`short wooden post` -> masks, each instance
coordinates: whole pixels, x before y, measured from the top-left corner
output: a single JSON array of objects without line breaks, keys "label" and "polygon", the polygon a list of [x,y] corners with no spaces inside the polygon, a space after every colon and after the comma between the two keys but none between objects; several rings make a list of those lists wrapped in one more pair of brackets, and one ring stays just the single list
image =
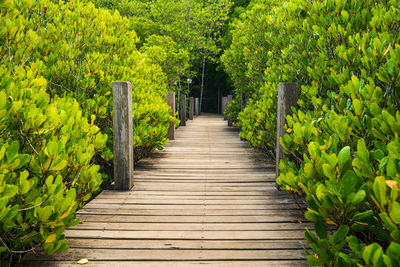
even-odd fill
[{"label": "short wooden post", "polygon": [[196,97],[195,100],[195,115],[198,116],[199,114],[199,98]]},{"label": "short wooden post", "polygon": [[297,83],[280,83],[278,87],[278,93],[277,116],[277,131],[276,154],[276,177],[279,177],[279,161],[284,158],[283,148],[280,144],[280,138],[283,138],[285,132],[286,116],[292,114],[291,107],[297,107],[297,102],[298,98],[299,90]]},{"label": "short wooden post", "polygon": [[217,102],[218,100],[217,107],[217,112],[218,114],[222,114],[222,110],[221,106],[222,102],[221,104],[222,100],[221,97],[222,97],[221,93],[221,89],[222,88],[218,87],[218,98]]},{"label": "short wooden post", "polygon": [[[229,104],[232,100],[233,98],[233,97],[232,95],[228,95],[227,98],[227,109]],[[229,116],[229,113],[227,118],[228,122],[228,126],[232,126],[232,122]]]},{"label": "short wooden post", "polygon": [[243,111],[247,105],[247,103],[249,99],[250,96],[249,93],[245,92],[247,93],[242,93],[241,96],[241,111]]},{"label": "short wooden post", "polygon": [[[175,117],[175,92],[167,92],[167,103],[171,109],[171,111],[170,115],[173,117]],[[170,122],[168,131],[167,138],[170,140],[174,140],[175,132],[175,124],[174,122]]]},{"label": "short wooden post", "polygon": [[222,104],[221,111],[224,117],[224,120],[227,120],[228,118],[227,114],[225,114],[225,111],[227,107],[227,97],[225,96],[223,97],[222,98]]},{"label": "short wooden post", "polygon": [[180,112],[180,126],[186,126],[186,95],[184,94],[181,95]]},{"label": "short wooden post", "polygon": [[[246,108],[249,97],[249,93],[245,92],[247,93],[242,93],[241,96],[241,111],[242,113],[245,108]],[[240,140],[244,141],[245,139],[241,137],[240,136]]]},{"label": "short wooden post", "polygon": [[132,85],[128,82],[113,82],[113,141],[114,163],[114,170],[115,190],[130,190],[133,186],[134,155],[133,148],[133,137],[132,100]]},{"label": "short wooden post", "polygon": [[189,120],[193,120],[194,112],[194,97],[190,97],[189,100]]}]

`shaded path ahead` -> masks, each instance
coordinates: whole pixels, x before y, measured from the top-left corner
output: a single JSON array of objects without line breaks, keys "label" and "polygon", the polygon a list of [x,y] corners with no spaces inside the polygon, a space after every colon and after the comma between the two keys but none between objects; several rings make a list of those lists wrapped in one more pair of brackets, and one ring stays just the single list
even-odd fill
[{"label": "shaded path ahead", "polygon": [[177,130],[176,140],[168,143],[164,151],[152,153],[152,157],[142,160],[136,168],[134,178],[135,186],[132,192],[105,191],[85,206],[78,214],[83,223],[67,230],[66,234],[71,248],[67,252],[50,256],[32,256],[28,258],[31,265],[46,266],[76,266],[76,261],[86,257],[90,262],[83,266],[184,266],[201,263],[216,266],[301,266],[306,264],[302,246],[306,246],[303,231],[307,223],[299,223],[303,213],[292,197],[275,189],[274,165],[239,139],[237,132],[218,115],[202,115]]}]

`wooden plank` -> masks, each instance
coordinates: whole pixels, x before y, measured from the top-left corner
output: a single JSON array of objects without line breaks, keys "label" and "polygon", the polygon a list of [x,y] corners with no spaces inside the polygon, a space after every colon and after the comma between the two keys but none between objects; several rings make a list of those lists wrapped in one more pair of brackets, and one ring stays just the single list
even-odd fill
[{"label": "wooden plank", "polygon": [[[262,260],[236,261],[224,261],[220,260],[212,261],[148,261],[150,260],[142,261],[101,261],[97,260],[95,261],[91,261],[87,264],[83,265],[88,267],[95,266],[107,267],[112,266],[125,267],[129,267],[133,266],[138,267],[142,266],[149,267],[157,267],[161,266],[166,267],[193,266],[204,266],[204,265],[216,267],[224,267],[228,266],[237,267],[252,267],[279,266],[295,267],[300,266],[309,266],[305,260],[274,260],[266,261]],[[51,267],[57,266],[70,267],[75,267],[77,266],[76,262],[65,259],[62,261],[57,261],[53,262],[49,261],[46,261],[46,266]],[[26,263],[22,266],[37,267],[42,267],[43,262],[31,261],[33,262]]]},{"label": "wooden plank", "polygon": [[227,216],[209,215],[206,216],[202,215],[188,215],[184,216],[176,215],[137,215],[131,214],[123,215],[115,214],[107,215],[100,213],[88,213],[83,211],[79,211],[78,216],[84,222],[92,221],[90,222],[122,222],[120,223],[139,222],[152,223],[156,222],[167,223],[195,223],[199,222],[210,223],[237,223],[260,222],[266,223],[277,222],[305,221],[302,214],[279,214],[249,215],[231,215]]},{"label": "wooden plank", "polygon": [[149,169],[185,169],[189,167],[197,169],[217,169],[224,168],[229,171],[232,170],[244,168],[245,169],[272,169],[273,165],[271,164],[260,162],[254,162],[250,163],[243,162],[239,163],[229,162],[213,162],[209,160],[205,160],[197,163],[193,162],[183,162],[179,159],[173,162],[169,161],[165,162],[153,161],[155,162],[145,164],[143,163],[138,164],[137,167],[138,170]]},{"label": "wooden plank", "polygon": [[[199,159],[197,160],[186,161],[182,158],[169,158],[168,160],[164,159],[156,159],[152,162],[141,162],[137,164],[138,170],[144,170],[151,169],[148,167],[162,166],[160,167],[170,165],[167,169],[172,168],[170,167],[185,169],[185,166],[190,165],[194,168],[204,168],[205,166],[219,168],[223,166],[226,167],[227,171],[235,173],[236,166],[242,167],[246,169],[250,167],[263,168],[267,169],[272,168],[273,164],[266,162],[256,161],[252,159],[242,161],[240,160],[235,160],[227,161],[215,159],[200,159],[199,157],[189,156],[195,159]],[[274,172],[271,170],[270,175]]]},{"label": "wooden plank", "polygon": [[208,183],[199,181],[195,182],[187,183],[183,181],[177,183],[171,182],[162,183],[156,181],[152,183],[148,182],[137,182],[135,186],[137,188],[143,189],[148,188],[179,188],[183,189],[190,188],[195,188],[204,189],[204,187],[212,187],[218,190],[225,191],[236,189],[238,188],[245,191],[250,190],[260,189],[269,190],[271,189],[271,182],[260,182],[244,183],[246,182],[238,183],[227,182],[223,183],[214,183],[211,185]]},{"label": "wooden plank", "polygon": [[194,211],[201,210],[211,210],[216,211],[223,210],[227,210],[230,212],[231,209],[243,211],[242,210],[295,210],[302,209],[296,204],[284,204],[286,205],[272,204],[265,205],[263,204],[253,204],[249,205],[243,204],[232,205],[210,204],[196,204],[198,205],[190,204],[183,205],[177,204],[178,205],[168,204],[144,204],[122,203],[124,204],[116,203],[97,203],[91,202],[84,207],[87,209],[92,209],[127,210],[146,210],[150,211],[155,210],[169,210],[174,211],[185,210],[183,211],[190,210]]},{"label": "wooden plank", "polygon": [[83,240],[79,238],[74,238],[70,237],[68,242],[70,247],[77,248],[103,248],[126,249],[200,249],[204,248],[211,249],[222,249],[226,250],[229,249],[233,250],[246,249],[262,250],[271,249],[296,249],[304,247],[309,248],[308,244],[304,239],[298,240],[181,240],[161,239],[155,240],[149,239],[145,240],[137,239],[98,239],[88,238]]},{"label": "wooden plank", "polygon": [[171,192],[171,190],[178,190],[178,189],[182,192],[204,192],[207,190],[208,193],[220,192],[222,193],[245,192],[249,193],[254,192],[262,192],[271,194],[277,190],[270,186],[262,186],[258,187],[252,186],[244,187],[246,186],[208,186],[208,189],[205,183],[203,186],[194,185],[190,184],[177,186],[177,184],[152,184],[148,183],[146,184],[142,184],[134,186],[134,190],[141,191],[166,191]]},{"label": "wooden plank", "polygon": [[274,239],[285,240],[301,239],[304,238],[304,230],[278,231],[270,230],[272,231],[250,231],[252,230],[244,231],[197,231],[193,230],[185,231],[160,231],[156,230],[150,231],[141,231],[95,230],[74,230],[70,229],[65,232],[66,236],[77,238],[105,238],[128,239],[196,239],[219,240],[230,239],[239,240],[247,240],[251,239],[255,240],[259,239],[263,240],[267,239],[270,240]]},{"label": "wooden plank", "polygon": [[[241,154],[229,153],[221,151],[216,151],[212,153],[206,152],[193,152],[181,153],[171,152],[167,150],[160,151],[154,152],[149,154],[151,158],[163,158],[167,157],[178,158],[183,157],[186,155],[207,156],[212,159],[212,158],[233,159],[241,158],[248,159],[264,159],[268,162],[274,162],[270,159],[264,157],[266,156],[257,151],[258,150],[247,149],[241,152]],[[202,139],[194,137],[190,139],[197,142],[203,142],[208,139]],[[169,142],[166,146],[169,144],[173,145],[173,142],[177,142],[177,140]],[[220,142],[224,142],[221,139]],[[144,158],[140,161],[145,160]],[[230,143],[225,143],[228,144]],[[214,144],[209,144],[212,145]]]},{"label": "wooden plank", "polygon": [[146,172],[150,173],[155,171],[160,172],[167,174],[175,174],[180,173],[182,174],[187,173],[185,174],[192,173],[202,173],[208,175],[220,175],[224,174],[226,175],[231,174],[242,175],[246,175],[271,173],[272,171],[268,168],[253,168],[247,169],[249,168],[232,169],[228,170],[223,168],[214,169],[200,168],[196,168],[194,165],[192,169],[184,168],[175,168],[155,169],[138,168],[138,171]]},{"label": "wooden plank", "polygon": [[[155,190],[170,190],[168,189],[183,191],[190,191],[194,192],[203,191],[211,192],[224,191],[222,192],[231,191],[268,191],[272,192],[274,191],[279,191],[272,186],[276,185],[271,182],[262,182],[255,184],[249,183],[246,187],[246,183],[235,183],[215,184],[211,185],[201,181],[194,184],[182,182],[178,183],[166,182],[168,183],[149,183],[143,182],[136,184],[134,188],[138,190],[152,189]],[[203,188],[207,186],[207,189]]]},{"label": "wooden plank", "polygon": [[188,191],[164,190],[135,190],[137,191],[123,192],[119,192],[109,193],[109,191],[103,192],[108,195],[118,196],[141,195],[164,195],[169,196],[167,195],[174,196],[279,196],[279,195],[283,196],[287,196],[289,195],[285,192],[275,190],[263,191],[207,191],[203,192],[199,191],[194,191],[186,190]]},{"label": "wooden plank", "polygon": [[161,177],[184,178],[186,179],[195,178],[220,179],[225,178],[239,178],[243,179],[250,178],[257,178],[272,179],[276,175],[271,172],[265,172],[261,171],[248,173],[235,172],[231,173],[224,172],[212,173],[205,170],[201,173],[187,172],[183,170],[179,172],[161,172],[146,170],[141,171],[135,171],[135,177]]},{"label": "wooden plank", "polygon": [[251,172],[251,170],[265,170],[265,171],[272,170],[273,166],[272,165],[266,166],[262,166],[258,164],[251,164],[239,165],[241,164],[233,165],[226,165],[220,164],[222,165],[202,164],[183,164],[179,165],[177,164],[173,165],[165,164],[155,164],[151,165],[150,164],[143,166],[138,164],[137,168],[139,171],[144,170],[150,169],[155,170],[155,169],[164,170],[174,170],[189,169],[190,171],[197,170],[210,170],[217,171],[221,169],[225,171],[244,170],[250,170],[245,173]]},{"label": "wooden plank", "polygon": [[186,178],[160,177],[153,177],[149,176],[151,177],[137,177],[136,176],[135,181],[139,182],[156,183],[205,183],[209,184],[210,183],[218,184],[235,183],[247,184],[252,183],[258,183],[262,182],[267,183],[275,183],[274,179],[268,180],[263,179],[265,178],[236,178],[238,179],[230,178],[222,178],[218,179],[218,178],[209,179],[206,177],[198,177]]},{"label": "wooden plank", "polygon": [[116,209],[90,208],[86,208],[78,212],[81,214],[93,214],[116,215],[144,215],[171,216],[175,215],[184,216],[204,216],[208,215],[221,216],[244,215],[248,216],[257,215],[300,215],[305,212],[302,210],[279,210],[257,209],[248,210],[226,209],[198,209],[194,210],[186,209],[175,209],[171,210],[161,209],[152,209],[154,210],[146,209],[139,210],[129,209]]},{"label": "wooden plank", "polygon": [[112,222],[108,223],[98,222],[85,222],[69,229],[74,230],[117,230],[124,231],[128,230],[135,231],[150,231],[156,229],[160,231],[171,231],[179,229],[181,231],[222,231],[226,230],[233,231],[247,231],[251,230],[270,231],[274,230],[278,231],[287,230],[287,231],[294,230],[299,230],[304,231],[305,226],[312,230],[315,224],[309,223],[244,223],[128,223]]},{"label": "wooden plank", "polygon": [[[60,260],[69,259],[72,261],[77,261],[83,258],[87,258],[89,261],[94,260],[204,260],[263,260],[288,259],[298,260],[306,258],[303,249],[297,249],[289,250],[285,249],[281,250],[276,249],[267,251],[263,250],[179,250],[167,250],[143,249],[139,250],[131,249],[127,250],[109,249],[86,249],[80,248],[78,249],[72,248],[63,253],[57,253],[50,256],[52,260]],[[36,256],[32,254],[27,260],[39,260],[43,259],[43,256]]]},{"label": "wooden plank", "polygon": [[[184,153],[191,152],[208,152],[206,151],[213,153],[211,152],[226,153],[245,153],[247,152],[242,150],[244,149],[241,147],[235,148],[234,146],[233,148],[227,147],[226,146],[222,149],[221,147],[211,147],[211,146],[207,148],[206,147],[202,147],[198,146],[200,147],[168,147],[167,150],[169,152],[186,152]],[[251,153],[250,151],[246,153]],[[175,138],[180,138],[178,137],[177,137]]]},{"label": "wooden plank", "polygon": [[148,200],[152,201],[163,200],[167,201],[172,200],[177,200],[182,201],[189,200],[202,200],[206,201],[211,200],[218,200],[247,201],[245,200],[253,201],[261,200],[270,201],[289,201],[293,200],[293,197],[282,194],[276,195],[206,195],[202,194],[184,195],[147,194],[124,195],[102,194],[97,196],[95,200],[91,201],[100,201],[108,199],[114,199],[121,200],[121,202],[127,201],[142,200]]},{"label": "wooden plank", "polygon": [[193,199],[165,199],[161,198],[155,199],[152,197],[144,199],[132,198],[128,199],[120,198],[97,198],[90,204],[118,204],[122,203],[126,204],[130,204],[155,205],[209,205],[232,205],[236,207],[238,205],[260,205],[283,204],[295,204],[295,201],[292,199],[286,199],[282,198],[274,199],[276,198],[254,200],[252,199],[245,200],[237,199],[233,199],[228,200],[224,199],[219,200]]}]

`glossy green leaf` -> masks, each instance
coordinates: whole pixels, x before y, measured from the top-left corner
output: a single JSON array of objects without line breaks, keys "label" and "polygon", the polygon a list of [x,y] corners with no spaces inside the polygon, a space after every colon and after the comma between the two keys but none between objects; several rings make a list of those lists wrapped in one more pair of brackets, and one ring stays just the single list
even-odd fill
[{"label": "glossy green leaf", "polygon": [[7,160],[9,163],[13,162],[16,157],[17,157],[19,149],[19,145],[18,141],[13,141],[9,147],[7,148],[6,153]]},{"label": "glossy green leaf", "polygon": [[343,148],[342,148],[338,155],[338,163],[339,169],[342,169],[344,165],[350,158],[350,148],[351,147],[347,146]]},{"label": "glossy green leaf", "polygon": [[328,235],[327,230],[325,223],[321,221],[317,221],[316,223],[315,221],[315,228],[316,232],[319,237],[319,238],[324,239],[326,239]]}]

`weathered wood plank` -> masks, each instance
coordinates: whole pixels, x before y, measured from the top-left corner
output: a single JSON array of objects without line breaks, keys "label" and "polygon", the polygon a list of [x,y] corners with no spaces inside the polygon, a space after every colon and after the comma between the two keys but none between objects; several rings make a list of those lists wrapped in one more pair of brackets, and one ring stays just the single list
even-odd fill
[{"label": "weathered wood plank", "polygon": [[[224,267],[228,266],[237,267],[252,267],[279,266],[286,266],[290,267],[299,266],[309,266],[305,260],[276,260],[266,261],[262,260],[236,261],[224,261],[220,260],[210,261],[148,261],[150,260],[142,261],[106,261],[101,261],[97,260],[95,261],[91,261],[87,264],[83,265],[88,267],[95,266],[107,266],[130,267],[133,265],[139,267],[143,266],[148,267],[158,267],[162,266],[165,267],[194,266],[203,266]],[[56,266],[71,267],[76,267],[77,266],[76,262],[72,261],[67,261],[66,259],[62,261],[46,261],[46,266],[52,267]],[[32,262],[22,265],[24,266],[35,267],[39,267],[43,266],[43,262],[32,261]]]},{"label": "weathered wood plank", "polygon": [[223,185],[227,183],[239,183],[244,184],[257,183],[262,182],[267,183],[275,182],[271,179],[269,180],[265,180],[264,178],[244,178],[240,179],[240,178],[235,179],[231,178],[226,178],[218,179],[216,178],[212,179],[208,179],[208,177],[201,177],[195,178],[197,177],[187,178],[177,178],[179,179],[168,177],[163,177],[141,176],[140,178],[136,177],[135,181],[139,182],[158,183],[170,183],[168,182],[175,183],[198,183],[203,182],[208,183],[219,184]]},{"label": "weathered wood plank", "polygon": [[283,231],[260,231],[262,230],[254,231],[204,231],[196,231],[192,230],[188,231],[159,231],[155,230],[151,231],[122,231],[114,230],[116,231],[108,230],[71,230],[66,230],[65,234],[70,237],[79,238],[104,238],[127,239],[196,239],[219,240],[223,239],[230,240],[246,240],[250,239],[255,240],[273,239],[286,240],[300,239],[304,238],[304,230],[294,230],[282,232]]},{"label": "weathered wood plank", "polygon": [[314,225],[315,224],[309,223],[244,223],[126,223],[112,222],[108,223],[98,222],[85,222],[69,229],[74,230],[120,230],[143,231],[145,230],[150,231],[156,229],[160,231],[173,231],[178,229],[182,231],[227,231],[244,231],[255,230],[266,231],[299,230],[303,231],[305,226],[312,230]]},{"label": "weathered wood plank", "polygon": [[99,213],[87,213],[79,212],[78,217],[85,222],[89,221],[96,222],[122,222],[120,223],[138,222],[153,223],[151,222],[172,223],[194,223],[198,222],[211,223],[238,223],[261,222],[265,223],[280,222],[305,221],[302,215],[284,214],[275,214],[253,215],[230,215],[226,216],[212,215],[188,215],[184,216],[176,215],[146,215],[148,216],[130,214],[124,215],[113,214],[112,216]]},{"label": "weathered wood plank", "polygon": [[[149,183],[145,184],[142,184],[135,186],[135,190],[142,191],[169,191],[178,189],[185,192],[189,191],[194,192],[204,192],[206,185],[200,187],[196,185],[189,184],[185,185],[180,185],[177,188],[177,184],[166,184],[162,185],[158,184],[153,185]],[[248,187],[242,186],[210,186],[206,189],[208,193],[217,192],[258,192],[256,191],[268,193],[272,193],[277,190],[269,186],[264,186],[256,187],[252,186]]]},{"label": "weathered wood plank", "polygon": [[212,172],[208,170],[203,170],[200,172],[182,170],[174,172],[173,171],[163,170],[162,172],[154,170],[145,170],[139,171],[138,169],[135,173],[135,176],[140,177],[164,177],[181,178],[185,178],[197,177],[210,179],[227,178],[238,178],[242,179],[249,178],[265,178],[265,181],[272,179],[275,174],[271,172],[267,172],[256,170],[258,171],[253,171],[248,173],[235,171],[235,172],[230,171],[229,173],[225,172]]},{"label": "weathered wood plank", "polygon": [[178,201],[187,200],[236,200],[234,201],[243,200],[243,201],[250,200],[283,200],[281,201],[294,199],[286,194],[262,195],[206,195],[202,194],[184,195],[180,194],[174,195],[156,194],[158,193],[151,194],[147,193],[149,194],[124,195],[102,194],[96,197],[96,199],[91,201],[99,201],[103,199],[116,199],[121,200],[121,202],[132,200],[156,200],[180,200]]},{"label": "weathered wood plank", "polygon": [[161,195],[184,196],[279,196],[279,195],[283,196],[287,196],[289,195],[285,192],[275,190],[261,191],[207,191],[203,192],[199,191],[192,191],[188,190],[176,191],[177,189],[173,190],[139,190],[127,192],[118,192],[110,193],[110,191],[103,192],[108,195],[120,196],[141,195]]},{"label": "weathered wood plank", "polygon": [[90,209],[102,209],[121,210],[119,209],[128,210],[169,210],[173,211],[184,210],[190,210],[194,211],[201,210],[205,210],[205,209],[218,211],[221,210],[228,210],[233,209],[242,211],[243,210],[297,210],[301,208],[296,204],[284,204],[286,205],[272,204],[267,205],[261,204],[252,204],[248,205],[244,204],[238,204],[234,206],[230,205],[212,204],[199,204],[195,205],[191,204],[182,205],[164,204],[144,204],[122,203],[124,204],[116,203],[89,203],[84,207]]},{"label": "weathered wood plank", "polygon": [[[305,252],[301,249],[295,249],[289,250],[285,249],[281,250],[276,249],[267,251],[265,250],[158,250],[154,249],[148,250],[144,249],[138,250],[132,249],[128,250],[106,249],[88,249],[78,248],[80,249],[70,248],[67,252],[56,254],[49,256],[54,260],[62,260],[66,258],[77,261],[83,258],[87,258],[90,260],[204,260],[272,260],[285,258],[294,260],[305,259]],[[32,255],[29,260],[39,260],[43,258],[43,256],[36,256]]]},{"label": "weathered wood plank", "polygon": [[126,249],[200,249],[204,248],[211,249],[223,249],[225,250],[230,249],[234,250],[245,249],[251,250],[252,249],[260,250],[265,249],[297,249],[303,247],[309,248],[308,244],[304,239],[298,240],[250,240],[252,241],[244,240],[181,240],[161,239],[155,240],[150,239],[146,240],[136,239],[97,239],[89,238],[83,243],[81,238],[69,238],[69,246],[75,248],[103,248]]},{"label": "weathered wood plank", "polygon": [[242,210],[238,210],[234,208],[230,209],[198,209],[194,210],[186,209],[175,209],[171,210],[163,209],[152,209],[154,210],[146,209],[139,210],[137,209],[121,209],[123,208],[115,209],[93,208],[88,207],[80,211],[79,214],[93,214],[116,215],[147,215],[170,216],[176,215],[183,216],[204,216],[208,215],[221,216],[244,215],[248,216],[259,215],[301,215],[304,213],[303,210],[276,210],[260,209]]},{"label": "weathered wood plank", "polygon": [[141,199],[137,199],[133,198],[129,199],[119,198],[98,198],[91,202],[91,204],[118,204],[122,203],[126,204],[159,205],[235,205],[260,205],[283,204],[296,204],[293,199],[288,199],[284,198],[280,199],[273,198],[257,200],[251,199],[247,200],[237,199],[208,200],[202,199],[165,199],[161,198],[155,199],[152,196],[151,198]]}]

